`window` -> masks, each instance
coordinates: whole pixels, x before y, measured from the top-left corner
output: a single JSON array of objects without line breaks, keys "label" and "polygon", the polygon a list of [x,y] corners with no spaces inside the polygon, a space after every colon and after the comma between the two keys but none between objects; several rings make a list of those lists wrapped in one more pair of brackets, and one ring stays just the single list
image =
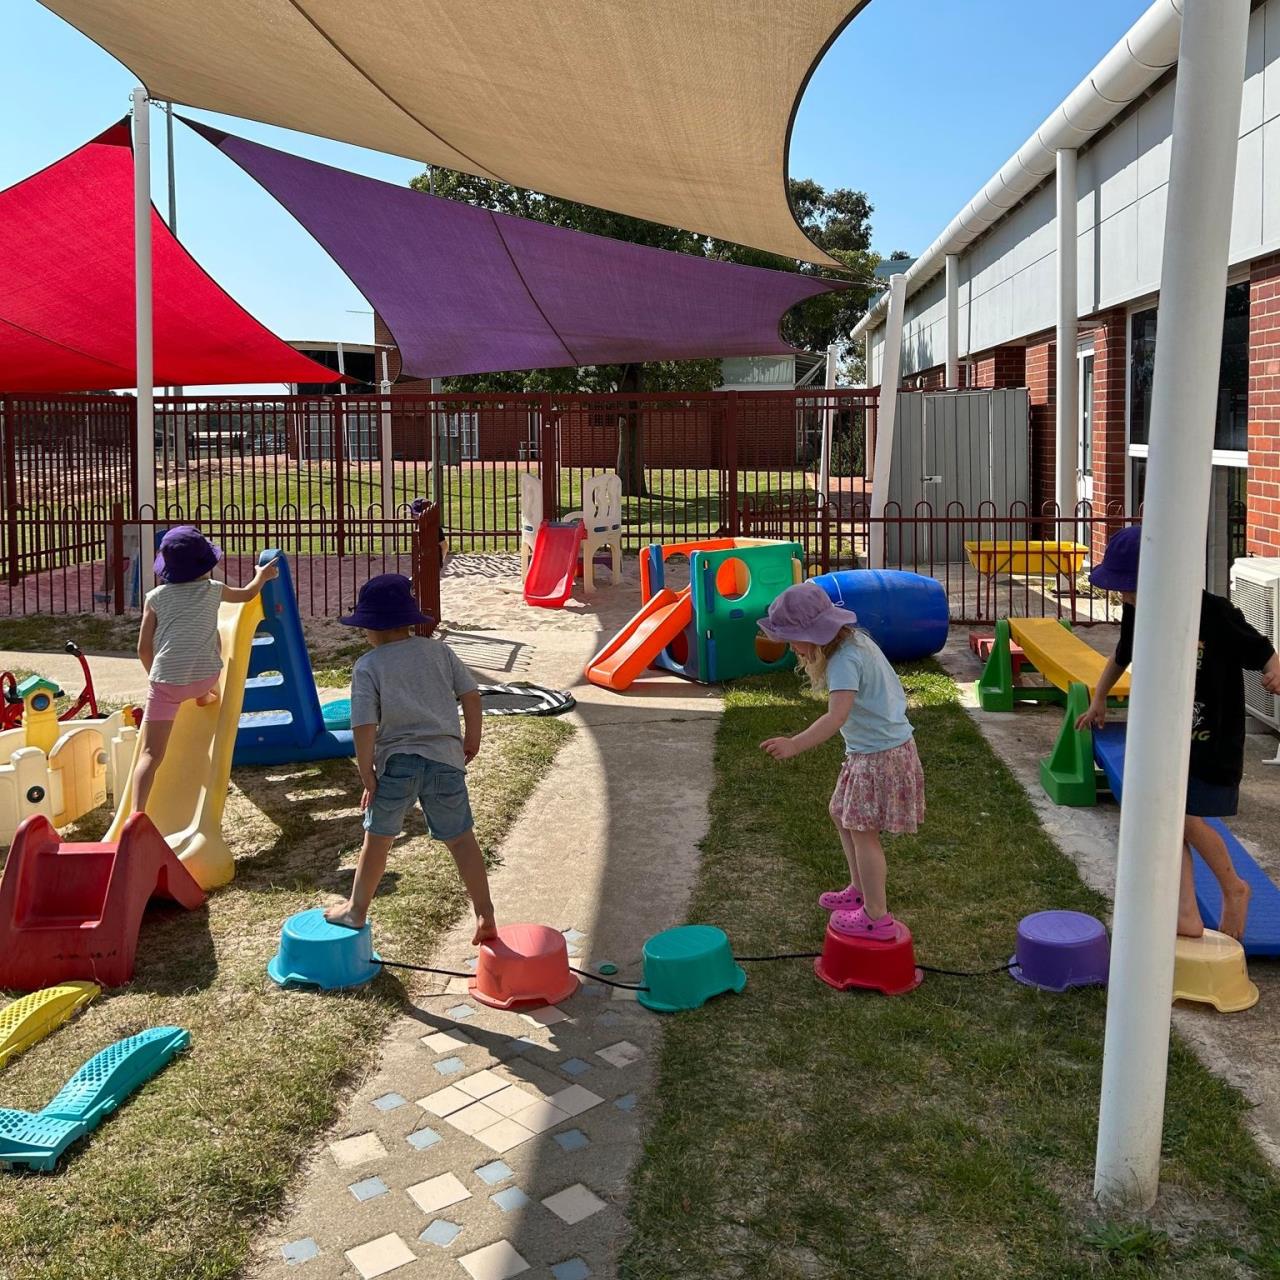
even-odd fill
[{"label": "window", "polygon": [[1092,477],[1093,382],[1094,364],[1094,353],[1080,353],[1078,364],[1079,388],[1079,469],[1082,476]]}]

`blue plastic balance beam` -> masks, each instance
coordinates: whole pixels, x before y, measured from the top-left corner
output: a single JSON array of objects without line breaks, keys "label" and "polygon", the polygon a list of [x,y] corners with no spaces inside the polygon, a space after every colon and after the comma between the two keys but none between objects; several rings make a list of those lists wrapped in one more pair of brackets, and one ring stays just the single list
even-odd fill
[{"label": "blue plastic balance beam", "polygon": [[[1253,891],[1242,944],[1247,956],[1280,957],[1280,890],[1223,822],[1210,817],[1207,821],[1224,840],[1236,872],[1248,883]],[[1121,798],[1127,730],[1123,724],[1105,726],[1093,734],[1094,756],[1117,800]],[[1206,926],[1216,927],[1221,915],[1221,893],[1216,879],[1201,857],[1193,849],[1193,870],[1197,902]]]}]

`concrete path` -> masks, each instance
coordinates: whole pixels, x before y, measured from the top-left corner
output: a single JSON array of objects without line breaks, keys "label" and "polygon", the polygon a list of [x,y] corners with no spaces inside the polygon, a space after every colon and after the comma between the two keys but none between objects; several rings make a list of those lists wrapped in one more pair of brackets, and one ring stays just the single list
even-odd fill
[{"label": "concrete path", "polygon": [[[972,685],[981,668],[968,649],[967,629],[953,628],[948,647],[938,657],[960,688],[963,703],[999,757],[1022,784],[1046,832],[1077,867],[1086,884],[1113,899],[1120,808],[1111,802],[1088,808],[1058,807],[1049,799],[1039,782],[1039,761],[1050,752],[1061,724],[1060,709],[1028,706],[1010,713],[987,713],[978,708]],[[1280,1055],[1280,1023],[1273,1014],[1280,1001],[1280,967],[1273,961],[1253,960],[1249,973],[1262,995],[1252,1010],[1225,1015],[1203,1005],[1180,1002],[1173,1009],[1173,1024],[1207,1067],[1240,1090],[1255,1105],[1243,1116],[1267,1158],[1280,1168],[1280,1075],[1273,1066]],[[1247,808],[1242,821],[1230,821],[1255,858],[1275,877],[1280,879],[1280,850],[1272,824],[1270,840],[1264,845],[1249,837],[1250,819]],[[1274,751],[1274,737],[1250,734],[1246,751],[1246,786],[1242,792],[1247,805],[1250,775],[1265,772],[1260,760]],[[1115,646],[1116,628],[1099,626],[1088,633],[1088,642],[1105,653]]]},{"label": "concrete path", "polygon": [[[661,1021],[623,993],[590,982],[558,1007],[529,1016],[491,1010],[466,997],[466,979],[454,979],[440,996],[422,999],[391,1029],[376,1073],[362,1083],[335,1127],[314,1150],[287,1215],[262,1241],[250,1274],[259,1277],[451,1277],[493,1280],[524,1273],[561,1279],[612,1276],[625,1233],[626,1187],[649,1109]],[[621,967],[620,980],[638,981],[640,948],[648,935],[684,920],[712,783],[712,746],[721,705],[711,689],[657,676],[624,697],[582,683],[583,663],[639,604],[634,582],[602,590],[592,609],[554,615],[554,627],[540,628],[541,615],[512,599],[505,613],[528,630],[493,632],[476,627],[456,641],[480,674],[529,679],[573,691],[580,702],[572,717],[577,729],[504,843],[493,884],[500,920],[544,922],[566,931],[575,966],[594,969],[610,960]],[[459,970],[474,960],[467,927],[459,929],[431,956],[394,957]],[[470,618],[446,598],[446,617]]]}]

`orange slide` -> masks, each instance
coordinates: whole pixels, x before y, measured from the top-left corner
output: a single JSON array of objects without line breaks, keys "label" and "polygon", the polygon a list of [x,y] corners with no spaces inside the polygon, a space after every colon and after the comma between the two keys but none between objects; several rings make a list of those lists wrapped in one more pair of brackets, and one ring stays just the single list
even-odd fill
[{"label": "orange slide", "polygon": [[562,608],[572,592],[582,543],[586,536],[585,525],[580,521],[558,523],[544,520],[538,532],[524,588],[524,599],[527,604],[547,608]]},{"label": "orange slide", "polygon": [[692,621],[692,606],[689,586],[676,593],[664,588],[650,598],[620,632],[589,663],[584,674],[594,684],[617,691],[625,690],[684,629]]}]

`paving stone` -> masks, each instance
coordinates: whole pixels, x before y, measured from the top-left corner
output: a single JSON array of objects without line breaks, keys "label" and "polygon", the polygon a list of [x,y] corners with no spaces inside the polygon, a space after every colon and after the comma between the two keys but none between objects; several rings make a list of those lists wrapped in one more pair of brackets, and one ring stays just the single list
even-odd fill
[{"label": "paving stone", "polygon": [[552,1005],[539,1008],[519,1015],[525,1022],[535,1026],[550,1026],[566,1021],[570,1021],[569,1016],[557,1006]]},{"label": "paving stone", "polygon": [[452,995],[470,995],[470,979],[463,977],[450,977],[445,988],[445,993]]},{"label": "paving stone", "polygon": [[416,1260],[416,1256],[398,1234],[391,1233],[346,1251],[344,1255],[364,1280],[372,1280]]},{"label": "paving stone", "polygon": [[555,1142],[566,1152],[578,1151],[589,1145],[589,1138],[580,1130],[575,1128],[558,1134],[553,1135]]},{"label": "paving stone", "polygon": [[350,1185],[348,1190],[358,1202],[363,1202],[384,1194],[389,1190],[381,1178],[374,1176]]},{"label": "paving stone", "polygon": [[476,1099],[482,1099],[507,1087],[509,1082],[491,1070],[487,1068],[456,1082],[456,1087]]},{"label": "paving stone", "polygon": [[475,1100],[454,1086],[448,1086],[418,1100],[417,1105],[437,1116],[443,1118],[458,1110],[471,1105]]},{"label": "paving stone", "polygon": [[386,1112],[397,1108],[406,1104],[406,1099],[398,1093],[391,1092],[373,1100],[372,1105],[380,1111]]},{"label": "paving stone", "polygon": [[446,1122],[469,1135],[473,1135],[498,1123],[504,1117],[481,1102],[474,1102],[469,1106],[446,1117]]},{"label": "paving stone", "polygon": [[591,1064],[579,1058],[575,1057],[567,1060],[560,1065],[560,1069],[572,1077],[580,1076],[591,1069]]},{"label": "paving stone", "polygon": [[509,1085],[508,1086],[484,1098],[485,1105],[496,1111],[504,1117],[514,1116],[519,1112],[531,1106],[541,1099],[536,1094],[519,1086]]},{"label": "paving stone", "polygon": [[435,1071],[441,1075],[446,1076],[461,1073],[465,1068],[465,1064],[458,1057],[449,1057],[440,1060],[433,1064]]},{"label": "paving stone", "polygon": [[617,1109],[626,1112],[630,1112],[634,1110],[637,1104],[638,1099],[636,1094],[632,1093],[628,1093],[615,1100],[614,1104]]},{"label": "paving stone", "polygon": [[406,1192],[425,1213],[433,1213],[470,1198],[472,1194],[453,1173],[448,1172],[409,1187]]},{"label": "paving stone", "polygon": [[603,1098],[580,1085],[575,1084],[551,1096],[549,1100],[553,1106],[571,1116],[580,1114],[602,1102]]},{"label": "paving stone", "polygon": [[501,1240],[474,1252],[460,1257],[458,1261],[473,1280],[507,1280],[529,1269],[529,1265],[508,1241]]},{"label": "paving stone", "polygon": [[537,1102],[530,1107],[515,1114],[514,1119],[522,1126],[535,1134],[543,1132],[570,1118],[570,1113],[548,1101],[544,1100]]},{"label": "paving stone", "polygon": [[574,927],[561,930],[568,943],[575,943],[583,941],[588,936]]},{"label": "paving stone", "polygon": [[596,1018],[596,1026],[606,1028],[616,1026],[622,1023],[623,1019],[618,1013],[612,1010],[607,1010]]},{"label": "paving stone", "polygon": [[475,1172],[478,1177],[487,1184],[492,1186],[513,1177],[515,1172],[503,1161],[495,1160],[476,1169]]},{"label": "paving stone", "polygon": [[512,1149],[535,1136],[533,1131],[512,1118],[504,1118],[494,1125],[475,1134],[476,1140],[492,1150],[500,1154]]},{"label": "paving stone", "polygon": [[637,1045],[625,1040],[597,1051],[596,1055],[616,1068],[622,1068],[633,1064],[643,1057],[643,1052]]},{"label": "paving stone", "polygon": [[477,971],[479,962],[478,957],[471,957],[463,962],[463,968],[469,971],[469,972],[474,973]]},{"label": "paving stone", "polygon": [[504,1212],[511,1212],[527,1206],[530,1202],[529,1197],[518,1187],[512,1186],[494,1194],[489,1198]]},{"label": "paving stone", "polygon": [[589,997],[603,997],[608,995],[609,987],[603,984],[585,980],[580,989],[582,994]]},{"label": "paving stone", "polygon": [[449,1221],[445,1219],[436,1219],[419,1235],[419,1239],[443,1247],[449,1246],[464,1229],[458,1224]]},{"label": "paving stone", "polygon": [[446,1010],[446,1015],[456,1020],[463,1021],[471,1018],[475,1016],[475,1010],[472,1006],[465,1004],[460,1004]]},{"label": "paving stone", "polygon": [[329,1143],[329,1148],[339,1167],[350,1167],[387,1156],[387,1151],[378,1135],[371,1132]]},{"label": "paving stone", "polygon": [[437,1054],[450,1052],[467,1047],[473,1042],[463,1036],[446,1032],[437,1032],[421,1037],[420,1042],[427,1048]]},{"label": "paving stone", "polygon": [[569,1225],[575,1225],[605,1208],[607,1204],[583,1184],[577,1183],[558,1193],[542,1200],[543,1205]]},{"label": "paving stone", "polygon": [[300,1264],[311,1260],[318,1256],[320,1251],[314,1240],[310,1237],[306,1237],[282,1246],[281,1253],[287,1264]]},{"label": "paving stone", "polygon": [[431,1128],[424,1128],[407,1135],[407,1142],[417,1150],[425,1150],[442,1141],[441,1135]]},{"label": "paving stone", "polygon": [[611,988],[611,998],[616,1001],[628,1001],[635,1002],[638,997],[638,992],[632,989],[620,987]]},{"label": "paving stone", "polygon": [[592,1273],[583,1259],[576,1257],[552,1265],[551,1272],[554,1280],[587,1280]]}]

